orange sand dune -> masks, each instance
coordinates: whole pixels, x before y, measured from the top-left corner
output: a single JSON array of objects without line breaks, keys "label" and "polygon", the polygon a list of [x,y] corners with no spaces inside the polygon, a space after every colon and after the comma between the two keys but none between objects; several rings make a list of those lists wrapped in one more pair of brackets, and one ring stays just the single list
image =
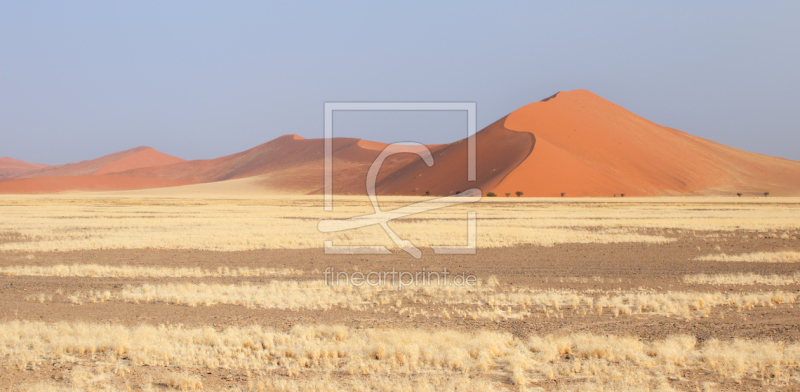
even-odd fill
[{"label": "orange sand dune", "polygon": [[30,163],[8,157],[0,158],[0,179],[18,176],[24,173],[44,168],[50,167],[49,165]]},{"label": "orange sand dune", "polygon": [[149,147],[138,147],[132,149],[111,154],[96,159],[73,163],[49,167],[23,174],[18,178],[50,177],[69,176],[79,176],[97,174],[107,174],[150,166],[157,166],[175,163],[184,161],[182,159],[162,153]]},{"label": "orange sand dune", "polygon": [[154,188],[184,185],[189,183],[172,180],[136,178],[114,175],[88,175],[82,176],[37,177],[0,182],[0,194],[27,194],[56,193],[70,191],[97,191],[130,190]]},{"label": "orange sand dune", "polygon": [[586,90],[561,92],[543,101],[527,105],[510,114],[505,121],[505,128],[534,135],[537,143],[529,157],[492,190],[498,193],[521,191],[530,196],[557,196],[564,192],[568,196],[610,196],[623,193],[627,195],[728,194],[738,192],[770,192],[777,195],[800,195],[800,162],[751,153],[725,146],[650,122]]}]

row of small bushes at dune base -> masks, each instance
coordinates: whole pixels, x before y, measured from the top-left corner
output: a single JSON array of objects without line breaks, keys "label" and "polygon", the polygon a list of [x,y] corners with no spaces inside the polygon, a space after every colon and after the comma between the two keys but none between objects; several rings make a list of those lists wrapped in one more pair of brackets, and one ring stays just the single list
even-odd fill
[{"label": "row of small bushes at dune base", "polygon": [[[488,192],[485,196],[492,197],[496,197],[497,195],[496,193],[492,192]],[[520,197],[524,194],[522,193],[524,192],[518,191],[514,193],[518,196],[516,197]],[[511,193],[506,191],[505,196],[510,198],[511,194]],[[566,192],[562,192],[560,193],[561,197],[566,197]],[[764,196],[767,197],[770,195],[770,192],[764,192]],[[738,197],[742,197],[743,193],[740,192],[736,194]],[[620,197],[625,197],[626,193],[622,193],[621,192]],[[426,190],[425,195],[429,195],[430,193],[431,192],[427,191]],[[457,190],[456,194],[460,194],[462,192]],[[613,196],[615,197],[618,195],[616,194]]]},{"label": "row of small bushes at dune base", "polygon": [[[489,197],[496,197],[497,195],[493,192],[488,192],[487,195]],[[524,194],[522,193],[524,192],[518,191],[514,193],[518,196],[516,197],[520,197]],[[506,191],[505,195],[506,197],[510,197],[511,193]],[[565,197],[566,193],[565,192],[561,192],[561,197]],[[626,194],[621,194],[622,197],[626,196],[624,195]],[[456,194],[460,193],[461,192],[456,192]],[[428,192],[426,192],[427,196]],[[614,196],[616,197],[616,193]]]},{"label": "row of small bushes at dune base", "polygon": [[[496,197],[497,195],[493,192],[488,192],[487,195],[489,197]],[[520,191],[516,191],[515,194],[518,196],[516,197],[521,197],[523,194],[524,193]],[[505,195],[506,197],[510,197],[511,193],[510,192],[506,192]],[[563,194],[562,195],[563,197]]]},{"label": "row of small bushes at dune base", "polygon": [[[764,196],[769,198],[770,192],[764,192]],[[744,194],[740,192],[738,193],[737,194],[738,197],[742,197],[743,195]]]}]

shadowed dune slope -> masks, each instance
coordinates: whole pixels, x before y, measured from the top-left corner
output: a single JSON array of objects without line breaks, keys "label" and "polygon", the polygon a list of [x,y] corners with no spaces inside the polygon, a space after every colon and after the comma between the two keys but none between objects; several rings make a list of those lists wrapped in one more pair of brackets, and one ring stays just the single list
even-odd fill
[{"label": "shadowed dune slope", "polygon": [[534,135],[536,143],[532,153],[493,189],[497,193],[521,191],[530,196],[557,196],[564,192],[568,196],[610,196],[623,193],[628,195],[729,194],[738,192],[761,193],[768,191],[776,195],[800,195],[800,162],[752,153],[729,147],[650,122],[586,90],[561,92],[543,101],[529,104],[508,115],[504,124],[507,129]]},{"label": "shadowed dune slope", "polygon": [[[193,183],[204,183],[259,176],[263,177],[261,183],[267,188],[281,188],[303,193],[321,192],[323,187],[324,149],[324,139],[305,139],[296,135],[285,135],[247,151],[215,159],[190,161],[164,166],[132,170],[120,173],[127,176],[137,177],[171,179]],[[334,163],[334,180],[340,190],[343,185],[361,180],[360,193],[364,191],[363,180],[369,167],[380,152],[384,145],[380,143],[370,142],[362,143],[361,139],[337,138],[333,140]],[[402,158],[398,157],[390,160],[389,165],[393,165]]]},{"label": "shadowed dune slope", "polygon": [[49,165],[30,163],[8,157],[0,158],[0,179],[8,178],[18,176],[24,173],[49,167]]},{"label": "shadowed dune slope", "polygon": [[530,134],[510,131],[503,126],[505,117],[485,128],[476,134],[476,181],[468,183],[468,144],[466,139],[447,145],[429,146],[434,160],[433,167],[428,167],[419,157],[412,157],[411,162],[393,170],[378,182],[377,188],[378,194],[395,195],[424,195],[427,190],[432,195],[446,195],[476,187],[486,192],[494,187],[525,160],[534,148],[534,137]]},{"label": "shadowed dune slope", "polygon": [[[451,144],[427,146],[434,159],[434,166],[428,167],[417,154],[401,153],[389,156],[381,167],[376,184],[377,193],[385,195],[424,195],[426,191],[433,195],[446,195],[474,187],[487,189],[494,186],[515,167],[521,163],[533,148],[533,137],[528,134],[510,131],[504,128],[501,119],[477,134],[477,182],[467,182],[467,146],[466,139]],[[304,139],[294,135],[286,135],[247,151],[213,160],[191,161],[155,168],[147,168],[119,173],[128,176],[170,179],[198,183],[212,182],[257,176],[265,190],[305,193],[322,193],[324,184],[324,139]],[[333,142],[334,194],[366,194],[366,172],[387,144],[350,138],[335,138]]]},{"label": "shadowed dune slope", "polygon": [[107,174],[139,168],[151,166],[160,166],[185,161],[179,158],[162,153],[149,147],[138,147],[131,149],[111,154],[95,159],[44,168],[22,174],[19,178],[51,177],[72,176],[97,175]]}]

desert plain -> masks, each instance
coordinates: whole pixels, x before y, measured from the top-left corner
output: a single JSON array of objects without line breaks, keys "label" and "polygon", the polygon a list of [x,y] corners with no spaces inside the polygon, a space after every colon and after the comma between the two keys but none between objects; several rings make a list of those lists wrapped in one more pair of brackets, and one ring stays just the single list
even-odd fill
[{"label": "desert plain", "polygon": [[[342,219],[374,211],[366,197],[336,195],[334,211],[324,211],[321,195],[300,196],[199,192],[190,187],[138,191],[1,196],[0,209],[0,389],[24,391],[123,390],[142,391],[200,390],[221,391],[434,391],[582,391],[603,390],[662,391],[795,390],[800,384],[800,240],[800,198],[753,195],[726,197],[554,198],[494,197],[393,220],[389,224],[398,235],[420,247],[424,256],[418,259],[397,248],[379,225],[338,233],[322,233],[316,228],[321,219]],[[383,273],[446,272],[469,281],[368,281]],[[453,255],[433,254],[432,246],[466,246],[470,210],[478,216],[476,254]],[[326,239],[337,245],[386,246],[392,254],[324,254]],[[384,210],[427,199],[414,196],[379,197]],[[341,279],[334,283],[332,277],[364,276],[368,282]]]}]

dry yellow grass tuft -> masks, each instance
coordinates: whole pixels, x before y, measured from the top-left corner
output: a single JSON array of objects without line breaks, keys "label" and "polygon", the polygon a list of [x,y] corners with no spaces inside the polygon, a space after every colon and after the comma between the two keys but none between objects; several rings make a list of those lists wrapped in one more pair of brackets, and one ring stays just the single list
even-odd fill
[{"label": "dry yellow grass tuft", "polygon": [[301,275],[302,271],[293,269],[239,268],[220,267],[215,270],[211,270],[195,267],[191,268],[187,267],[182,268],[141,266],[114,266],[90,264],[59,265],[49,266],[22,266],[0,267],[0,275],[15,276],[46,276],[69,277],[104,277],[145,278],[190,277],[246,277],[269,276],[290,276]]},{"label": "dry yellow grass tuft", "polygon": [[[2,196],[0,233],[13,233],[9,241],[0,242],[0,250],[25,252],[147,248],[154,249],[196,249],[222,251],[287,248],[292,249],[321,247],[325,240],[331,240],[337,245],[381,245],[393,248],[393,244],[380,227],[374,226],[346,232],[327,234],[317,231],[318,220],[346,218],[374,212],[365,198],[339,198],[334,212],[324,212],[320,198],[287,196],[280,200],[244,199],[135,199],[97,195],[87,196],[39,198],[35,197]],[[501,247],[528,244],[547,246],[563,243],[607,243],[630,242],[661,243],[674,241],[676,235],[691,235],[698,230],[722,231],[716,238],[721,240],[741,229],[767,232],[789,240],[800,228],[800,209],[794,199],[780,203],[711,203],[705,199],[682,199],[646,199],[626,201],[561,201],[497,202],[451,207],[392,221],[392,227],[401,237],[423,247],[435,245],[463,245],[466,241],[466,215],[469,210],[478,212],[478,247]],[[383,198],[386,210],[420,200],[412,198]]]},{"label": "dry yellow grass tuft", "polygon": [[421,375],[413,378],[382,376],[366,376],[364,380],[357,378],[346,380],[326,378],[321,380],[307,380],[267,378],[254,382],[251,391],[299,392],[338,392],[342,391],[377,392],[389,391],[396,392],[491,392],[507,389],[503,388],[499,389],[489,381],[477,378],[472,378],[460,373],[453,373],[443,377],[428,375]]},{"label": "dry yellow grass tuft", "polygon": [[[281,377],[252,377],[245,388],[203,388],[199,376],[190,376],[186,374],[172,374],[164,383],[149,383],[142,385],[141,390],[149,392],[166,389],[173,390],[197,390],[227,392],[337,392],[343,391],[374,392],[494,392],[507,390],[507,388],[497,387],[491,382],[459,373],[440,371],[446,375],[418,375],[414,377],[394,376],[372,376],[340,378],[333,378],[328,375],[321,376],[311,380]],[[19,387],[13,391],[26,392],[114,392],[125,389],[117,388],[109,378],[102,384],[82,385],[80,389],[71,385],[65,385],[52,382],[41,383]],[[191,382],[187,385],[182,378],[190,377]]]},{"label": "dry yellow grass tuft", "polygon": [[358,288],[353,286],[327,286],[321,281],[274,281],[265,285],[203,284],[183,283],[179,284],[145,285],[127,288],[116,294],[112,294],[111,298],[134,302],[163,302],[193,306],[204,305],[227,304],[251,307],[297,310],[304,309],[319,309],[324,310],[336,307],[355,309],[363,309],[373,301],[373,297],[380,289],[367,286]]},{"label": "dry yellow grass tuft", "polygon": [[[440,307],[439,314],[445,318],[455,316],[471,319],[517,319],[534,316],[562,317],[565,311],[581,315],[609,312],[615,316],[647,314],[692,318],[709,316],[714,307],[728,307],[740,311],[760,307],[771,307],[796,303],[800,293],[777,291],[744,293],[721,292],[668,291],[663,293],[647,291],[590,293],[566,290],[540,290],[525,288],[506,290],[498,284],[484,284],[472,287],[464,286],[412,286],[399,290],[390,286],[377,286],[327,285],[322,281],[275,281],[262,285],[173,283],[153,285],[131,286],[117,292],[110,291],[77,293],[68,298],[75,304],[113,300],[133,302],[161,302],[191,306],[225,304],[249,307],[294,310],[308,309],[325,310],[337,307],[355,310],[367,310],[382,306],[387,309],[412,316],[430,316],[426,309]],[[52,299],[51,295],[40,294],[29,299],[41,302]],[[391,304],[406,303],[406,307]]]},{"label": "dry yellow grass tuft", "polygon": [[200,377],[196,375],[191,375],[187,372],[182,373],[177,373],[170,375],[170,376],[166,383],[171,388],[181,391],[188,391],[199,390],[203,389],[203,385]]},{"label": "dry yellow grass tuft", "polygon": [[[783,304],[795,304],[799,294],[781,291],[748,293],[671,291],[661,293],[642,291],[622,293],[605,293],[589,294],[572,291],[534,291],[520,290],[512,293],[498,293],[484,292],[444,301],[447,305],[468,304],[493,310],[507,308],[505,314],[513,314],[513,310],[558,317],[565,312],[580,314],[611,312],[614,316],[644,314],[671,316],[679,316],[684,318],[707,317],[715,307],[730,307],[739,311],[756,307],[772,307]],[[500,315],[491,311],[489,315],[493,314]]]},{"label": "dry yellow grass tuft", "polygon": [[708,275],[704,274],[688,275],[683,278],[684,283],[693,284],[726,285],[752,285],[759,284],[776,286],[800,284],[800,273],[796,273],[792,275],[763,275],[752,273],[740,273],[736,274],[718,274]]},{"label": "dry yellow grass tuft", "polygon": [[737,262],[758,262],[781,263],[795,263],[800,262],[800,252],[794,251],[780,251],[778,252],[760,252],[735,255],[719,254],[715,254],[698,257],[697,260],[710,261]]},{"label": "dry yellow grass tuft", "polygon": [[[406,390],[417,385],[411,380],[419,375],[426,382],[455,375],[455,383],[466,382],[449,390],[475,390],[489,386],[492,379],[502,381],[501,389],[531,387],[555,381],[559,384],[616,390],[636,384],[645,390],[662,388],[668,376],[679,376],[685,373],[707,373],[718,379],[756,379],[767,385],[781,385],[800,376],[800,344],[769,341],[745,340],[720,341],[713,338],[699,345],[694,337],[682,335],[650,342],[631,337],[574,334],[569,336],[532,336],[522,339],[507,333],[481,331],[468,333],[449,330],[428,331],[397,329],[350,329],[338,326],[297,326],[288,332],[277,332],[257,326],[232,327],[219,331],[209,327],[147,326],[130,327],[106,324],[22,322],[0,323],[0,366],[34,370],[45,364],[80,361],[89,358],[102,358],[105,362],[122,366],[251,369],[284,375],[284,381],[273,380],[263,384],[278,390],[323,390],[360,385],[371,391],[369,377],[395,378],[393,390]],[[177,376],[170,385],[197,389],[203,382],[197,376]],[[333,371],[342,374],[344,381],[329,382],[320,377]],[[442,381],[427,387],[434,389],[447,384]],[[313,376],[316,381],[306,381],[300,376]]]}]

